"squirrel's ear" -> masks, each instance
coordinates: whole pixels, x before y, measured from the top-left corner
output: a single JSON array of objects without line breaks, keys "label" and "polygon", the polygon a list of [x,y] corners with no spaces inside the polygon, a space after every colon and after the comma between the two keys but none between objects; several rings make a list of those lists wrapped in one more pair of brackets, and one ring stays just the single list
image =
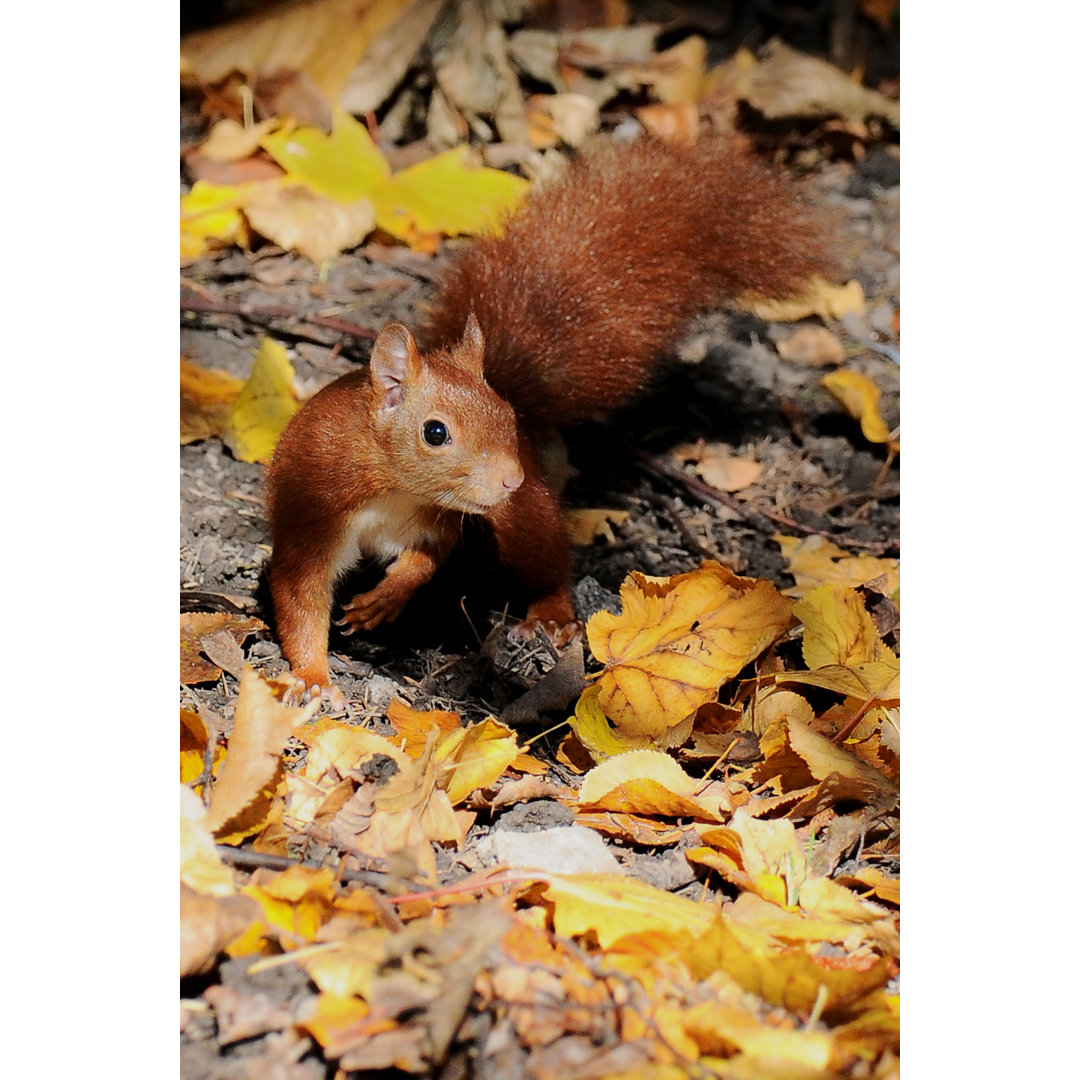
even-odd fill
[{"label": "squirrel's ear", "polygon": [[394,407],[401,401],[406,383],[419,375],[422,361],[414,339],[407,327],[400,323],[390,323],[379,333],[372,348],[370,360],[370,371],[372,382],[383,394],[383,401],[380,407]]},{"label": "squirrel's ear", "polygon": [[470,311],[464,330],[461,345],[454,350],[455,358],[459,364],[479,377],[483,378],[484,368],[483,364],[485,344],[483,333],[474,314]]}]

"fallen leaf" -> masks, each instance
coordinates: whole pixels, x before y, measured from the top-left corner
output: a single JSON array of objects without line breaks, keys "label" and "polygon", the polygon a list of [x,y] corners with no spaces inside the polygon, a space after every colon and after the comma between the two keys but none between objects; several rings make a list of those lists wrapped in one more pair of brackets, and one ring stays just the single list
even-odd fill
[{"label": "fallen leaf", "polygon": [[896,661],[895,654],[883,642],[861,596],[853,589],[836,586],[822,586],[812,590],[794,604],[793,613],[804,625],[802,648],[804,660],[811,670],[834,665],[849,667],[868,662]]},{"label": "fallen leaf", "polygon": [[183,685],[214,681],[221,677],[222,668],[212,660],[204,657],[204,639],[220,632],[226,632],[238,647],[250,634],[269,629],[263,621],[255,617],[216,612],[191,612],[180,615],[180,680]]},{"label": "fallen leaf", "polygon": [[457,805],[475,790],[492,786],[519,754],[516,736],[510,729],[492,718],[480,722],[453,731],[438,742],[433,755],[439,786],[445,790],[451,804]]},{"label": "fallen leaf", "polygon": [[859,421],[863,435],[871,442],[887,444],[895,450],[899,446],[892,438],[890,430],[878,412],[877,404],[880,397],[880,389],[869,379],[860,373],[849,370],[840,370],[828,374],[821,379],[821,385],[840,402],[852,417]]},{"label": "fallen leaf", "polygon": [[581,874],[570,876],[552,876],[543,885],[544,894],[552,904],[555,929],[561,936],[574,937],[593,931],[601,949],[618,951],[618,940],[649,931],[657,933],[656,943],[659,948],[674,951],[676,946],[707,931],[716,917],[714,909],[674,895],[642,882],[621,875],[599,874]]},{"label": "fallen leaf", "polygon": [[817,367],[834,366],[843,363],[846,354],[843,344],[836,335],[824,327],[808,325],[801,327],[788,337],[777,342],[777,352],[783,359],[796,363]]},{"label": "fallen leaf", "polygon": [[371,195],[380,228],[421,250],[428,250],[433,236],[497,232],[502,219],[516,206],[528,188],[528,182],[509,173],[475,164],[475,153],[466,146],[459,146],[396,173],[390,182],[379,187]]},{"label": "fallen leaf", "polygon": [[291,708],[278,701],[267,683],[250,668],[245,668],[241,677],[228,753],[213,793],[207,819],[207,828],[223,842],[238,842],[237,829],[245,836],[259,830],[264,819],[258,811],[241,822],[236,819],[258,802],[260,811],[265,811],[267,798],[276,788],[280,776],[281,754],[294,726],[312,717],[319,707],[317,701],[303,708]]},{"label": "fallen leaf", "polygon": [[795,51],[777,39],[772,39],[763,48],[761,61],[754,63],[742,63],[737,82],[739,96],[768,119],[791,117],[839,117],[850,123],[861,123],[870,117],[881,117],[899,127],[899,103],[878,92],[862,87],[850,76],[831,64]]},{"label": "fallen leaf", "polygon": [[825,319],[839,319],[848,314],[862,314],[865,310],[865,296],[860,282],[854,279],[841,286],[832,284],[819,277],[814,277],[800,296],[781,300],[762,296],[745,295],[736,299],[735,306],[766,321],[791,322],[815,315]]},{"label": "fallen leaf", "polygon": [[683,444],[673,449],[672,454],[683,463],[695,462],[697,474],[713,487],[723,491],[734,492],[749,486],[761,476],[764,468],[760,463],[732,455],[724,447],[699,440],[696,444]]},{"label": "fallen leaf", "polygon": [[264,137],[261,145],[286,171],[288,181],[304,185],[313,192],[342,205],[349,205],[364,199],[373,200],[374,193],[389,179],[391,170],[389,164],[372,139],[366,127],[338,108],[333,115],[333,126],[329,135],[315,128],[303,128],[277,131]]},{"label": "fallen leaf", "polygon": [[247,127],[230,118],[224,118],[215,123],[206,139],[199,146],[200,153],[210,160],[221,163],[229,163],[238,162],[251,156],[259,147],[261,139],[281,124],[275,116]]},{"label": "fallen leaf", "polygon": [[879,591],[890,597],[896,597],[900,588],[899,575],[899,559],[875,558],[864,554],[852,555],[822,536],[816,535],[803,538],[776,535],[772,538],[779,544],[796,582],[795,587],[784,590],[785,595],[797,597],[820,585],[839,585],[854,588],[884,575],[885,579]]},{"label": "fallen leaf", "polygon": [[239,460],[251,462],[269,462],[279,437],[299,406],[292,387],[294,372],[283,347],[273,339],[265,338],[260,346],[251,373],[230,411],[223,437],[226,444]]},{"label": "fallen leaf", "polygon": [[435,710],[415,710],[398,698],[393,698],[387,709],[387,718],[395,730],[405,752],[412,758],[419,757],[423,752],[427,743],[429,733],[434,730],[441,735],[446,735],[461,727],[461,716],[455,712]]},{"label": "fallen leaf", "polygon": [[237,895],[204,895],[181,883],[180,892],[180,977],[205,974],[212,970],[219,954],[225,951],[250,925],[259,915],[259,906],[249,897]]},{"label": "fallen leaf", "polygon": [[587,546],[597,539],[603,539],[610,543],[614,543],[616,538],[610,526],[621,524],[628,519],[629,514],[626,510],[598,509],[580,509],[570,510],[564,513],[564,519],[571,542],[576,546]]},{"label": "fallen leaf", "polygon": [[244,202],[244,213],[255,231],[287,250],[295,250],[317,264],[359,245],[375,228],[375,214],[371,202],[366,198],[343,204],[313,192],[303,184],[268,187]]},{"label": "fallen leaf", "polygon": [[205,83],[217,83],[236,70],[252,80],[261,75],[285,70],[306,72],[330,101],[336,101],[349,75],[377,35],[412,4],[413,0],[315,0],[306,4],[276,5],[217,27],[185,36],[181,41],[181,70]]},{"label": "fallen leaf", "polygon": [[180,785],[180,883],[189,887],[196,892],[213,896],[228,896],[236,892],[231,870],[225,864],[217,852],[213,837],[207,825],[207,814],[201,799],[185,784]]},{"label": "fallen leaf", "polygon": [[698,571],[658,580],[633,572],[621,587],[622,615],[600,611],[588,621],[587,633],[592,653],[605,667],[598,681],[598,704],[618,730],[633,736],[661,737],[691,718],[683,738],[688,737],[694,711],[708,700],[715,700],[718,686],[736,674],[784,631],[790,622],[790,604],[769,581],[738,577],[717,563],[706,561]]},{"label": "fallen leaf", "polygon": [[266,181],[235,185],[220,185],[197,179],[190,191],[181,198],[181,257],[198,257],[209,250],[235,244],[246,249],[251,243],[246,221],[241,212],[242,203]]}]

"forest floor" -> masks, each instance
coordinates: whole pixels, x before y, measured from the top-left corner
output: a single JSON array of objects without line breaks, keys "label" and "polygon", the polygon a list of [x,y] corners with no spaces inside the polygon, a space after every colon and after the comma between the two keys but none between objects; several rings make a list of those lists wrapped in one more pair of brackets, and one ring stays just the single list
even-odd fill
[{"label": "forest floor", "polygon": [[[782,588],[793,584],[774,534],[807,535],[820,532],[851,552],[899,556],[899,467],[820,386],[821,365],[780,356],[777,348],[798,326],[768,323],[746,314],[719,312],[697,320],[652,394],[639,406],[568,434],[573,475],[565,494],[567,507],[626,511],[603,536],[576,549],[575,584],[582,617],[601,608],[618,610],[618,588],[630,570],[667,577],[714,558],[741,575],[768,578]],[[246,375],[264,334],[288,344],[301,390],[308,393],[362,363],[368,343],[319,326],[320,316],[346,320],[373,333],[391,319],[411,323],[429,295],[454,242],[434,257],[372,244],[336,261],[325,282],[310,261],[275,248],[258,255],[231,250],[186,266],[188,312],[183,317],[182,350],[199,365]],[[484,643],[493,627],[522,615],[496,577],[464,556],[455,558],[394,624],[364,637],[331,639],[331,674],[348,698],[348,720],[387,733],[386,709],[395,698],[417,709],[455,710],[466,724],[500,712],[551,662],[545,650],[519,651],[499,670]],[[881,412],[890,429],[898,426],[899,158],[891,151],[875,147],[860,161],[823,163],[810,181],[814,196],[837,212],[843,262],[867,295],[866,311],[830,325],[845,348],[845,365],[868,376],[882,391]],[[219,440],[212,438],[182,447],[180,575],[184,610],[241,611],[273,624],[264,580],[270,545],[262,505],[263,466],[237,461]],[[325,1065],[310,1055],[300,1060],[274,1024],[254,1025],[255,1036],[231,1040],[220,1024],[224,996],[288,1010],[312,991],[307,978],[293,967],[251,975],[240,958],[182,986],[188,1003],[214,999],[219,1023],[195,1009],[184,1024],[181,1071],[185,1077],[323,1076]],[[574,814],[554,798],[538,798],[487,810],[470,830],[463,850],[438,855],[440,886],[486,863],[480,849],[501,831],[527,834],[572,822]],[[671,451],[699,439],[764,466],[756,480],[723,502],[701,496]],[[607,840],[605,844],[625,873],[694,899],[701,897],[701,883],[679,845],[651,848]],[[220,716],[227,733],[236,701],[236,679],[225,673],[217,683],[183,689],[182,705]],[[529,748],[564,786],[581,782],[555,759],[563,730],[544,733],[563,714],[523,733],[537,738]],[[272,629],[247,638],[242,660],[271,676],[286,668]],[[877,857],[875,867],[896,874],[899,863]]]}]

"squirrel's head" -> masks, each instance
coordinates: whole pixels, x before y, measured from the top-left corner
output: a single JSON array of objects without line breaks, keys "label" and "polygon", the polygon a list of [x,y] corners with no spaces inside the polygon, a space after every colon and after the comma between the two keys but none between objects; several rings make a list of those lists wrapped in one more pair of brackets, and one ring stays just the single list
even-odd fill
[{"label": "squirrel's head", "polygon": [[410,331],[401,323],[390,323],[380,332],[371,351],[370,376],[376,396],[375,431],[399,473],[393,479],[409,493],[450,509],[479,514],[504,502],[523,482],[524,474],[518,455],[517,426],[513,408],[490,387],[483,375],[484,338],[476,318],[470,314],[461,343],[422,356]]}]

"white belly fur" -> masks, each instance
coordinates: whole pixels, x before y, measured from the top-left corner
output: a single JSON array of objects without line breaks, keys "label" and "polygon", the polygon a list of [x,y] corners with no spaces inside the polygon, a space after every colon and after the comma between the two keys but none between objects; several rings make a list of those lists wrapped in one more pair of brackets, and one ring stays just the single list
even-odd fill
[{"label": "white belly fur", "polygon": [[333,566],[333,577],[337,578],[351,568],[364,553],[389,563],[407,548],[414,547],[434,535],[424,522],[419,512],[424,504],[405,494],[398,493],[375,499],[353,516],[349,523],[336,555]]}]

